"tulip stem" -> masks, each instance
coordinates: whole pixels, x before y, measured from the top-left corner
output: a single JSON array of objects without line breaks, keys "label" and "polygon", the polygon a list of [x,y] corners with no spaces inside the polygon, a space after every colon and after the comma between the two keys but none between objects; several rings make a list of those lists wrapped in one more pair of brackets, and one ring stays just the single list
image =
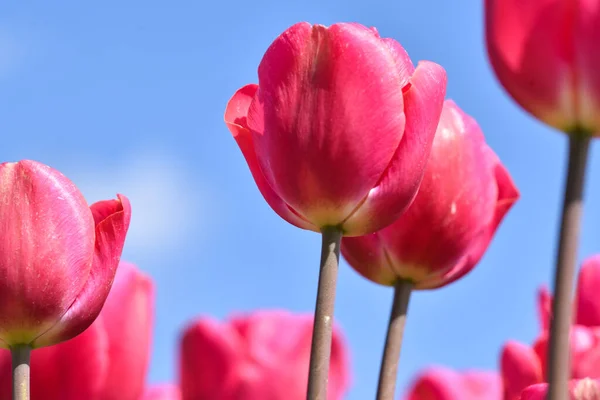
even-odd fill
[{"label": "tulip stem", "polygon": [[13,393],[12,397],[13,400],[30,400],[30,358],[31,348],[26,345],[11,346],[12,364]]},{"label": "tulip stem", "polygon": [[379,381],[376,400],[393,400],[395,397],[395,393],[398,368],[406,320],[410,297],[413,287],[413,283],[406,280],[398,280],[394,287],[394,294],[384,350],[380,368]]},{"label": "tulip stem", "polygon": [[552,315],[550,327],[550,342],[548,350],[548,381],[549,385],[548,394],[548,400],[563,400],[568,398],[568,381],[570,377],[570,354],[569,337],[572,318],[572,287],[575,276],[579,235],[580,233],[585,175],[590,143],[590,137],[579,132],[574,132],[569,138],[569,154],[567,175],[564,193],[564,198],[554,279],[554,296],[552,306]]},{"label": "tulip stem", "polygon": [[332,339],[334,309],[339,260],[340,245],[342,236],[342,232],[337,227],[327,227],[322,230],[322,243],[319,278],[312,338],[307,394],[307,400],[327,400],[327,391]]}]

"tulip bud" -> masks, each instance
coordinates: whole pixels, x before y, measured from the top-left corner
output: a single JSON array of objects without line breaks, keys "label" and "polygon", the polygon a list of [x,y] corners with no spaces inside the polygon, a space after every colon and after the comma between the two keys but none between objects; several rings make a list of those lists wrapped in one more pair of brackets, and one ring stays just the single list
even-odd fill
[{"label": "tulip bud", "polygon": [[532,0],[486,0],[485,5],[487,47],[490,61],[500,82],[511,96],[527,111],[540,120],[563,131],[593,134],[600,132],[600,60],[597,49],[600,32],[600,9],[595,1]]},{"label": "tulip bud", "polygon": [[280,217],[298,227],[319,232],[325,227],[336,226],[348,237],[374,232],[393,222],[409,205],[418,189],[440,115],[446,87],[446,74],[442,67],[430,62],[422,62],[415,69],[405,50],[394,40],[380,38],[376,30],[357,24],[339,23],[328,27],[299,23],[288,29],[275,40],[264,55],[258,70],[259,84],[246,86],[237,91],[228,103],[225,114],[225,121],[241,150],[259,189],[267,202]]},{"label": "tulip bud", "polygon": [[460,373],[446,368],[438,367],[433,367],[428,369],[418,376],[411,386],[408,393],[407,400],[502,400],[501,382],[497,374],[489,372],[479,371],[469,371]]},{"label": "tulip bud", "polygon": [[[211,399],[228,400],[278,399],[295,400],[306,400],[307,382],[313,320],[312,315],[294,315],[286,312],[264,311],[246,316],[236,317],[224,324],[208,318],[199,319],[187,328],[181,342],[180,386],[183,400]],[[349,381],[349,371],[347,350],[339,331],[336,327],[333,334],[329,380],[328,400],[341,400],[347,390]]]},{"label": "tulip bud", "polygon": [[[600,382],[596,380],[586,378],[579,380],[573,380],[569,382],[569,400],[600,400]],[[523,392],[520,398],[522,400],[545,400],[547,392],[548,386],[546,383],[542,383],[531,386],[525,390]]]},{"label": "tulip bud", "polygon": [[111,287],[119,261],[130,221],[131,209],[127,198],[119,194],[118,199],[98,202],[89,207],[82,195],[71,181],[54,169],[34,161],[0,164],[0,237],[0,346],[28,345],[33,348],[52,345],[76,336],[90,326],[100,312]]},{"label": "tulip bud", "polygon": [[[33,399],[58,400],[139,400],[144,388],[149,361],[154,302],[154,286],[152,281],[132,264],[120,262],[114,283],[103,308],[98,317],[90,327],[77,337],[57,345],[38,349],[32,352],[31,359],[32,370],[41,372],[32,374],[31,389]],[[3,350],[0,354],[0,400],[11,399],[11,356],[9,351]]]},{"label": "tulip bud", "polygon": [[461,111],[454,102],[446,100],[420,190],[410,208],[393,224],[373,234],[360,237],[343,238],[341,250],[344,257],[353,268],[366,278],[383,285],[393,285],[399,279],[411,281],[417,289],[428,289],[443,286],[458,279],[470,271],[479,262],[502,219],[519,197],[519,193],[510,176],[495,154],[486,144],[476,121]]}]

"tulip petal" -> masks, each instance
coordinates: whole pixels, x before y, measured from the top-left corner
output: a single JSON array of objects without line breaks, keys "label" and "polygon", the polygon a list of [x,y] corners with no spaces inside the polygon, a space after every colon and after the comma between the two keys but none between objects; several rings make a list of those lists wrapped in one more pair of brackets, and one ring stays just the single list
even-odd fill
[{"label": "tulip petal", "polygon": [[430,286],[431,289],[441,286],[448,285],[463,277],[471,271],[479,262],[485,253],[491,242],[500,224],[505,216],[519,198],[520,194],[509,173],[489,147],[488,149],[490,154],[494,155],[496,164],[494,170],[497,187],[497,195],[496,208],[492,222],[486,226],[486,228],[480,235],[476,237],[469,253],[455,267],[445,274],[439,285]]},{"label": "tulip petal", "polygon": [[289,223],[300,228],[315,231],[319,231],[319,229],[301,217],[290,208],[273,190],[265,178],[261,170],[257,159],[251,132],[248,130],[246,121],[249,106],[258,88],[256,84],[249,84],[238,90],[228,102],[225,114],[225,122],[242,152],[249,167],[251,173],[260,192],[271,208],[282,218]]},{"label": "tulip petal", "polygon": [[231,375],[234,371],[240,347],[238,336],[232,328],[209,318],[203,318],[187,328],[181,341],[180,384],[183,400],[194,400],[208,398],[221,398],[226,399],[231,390],[236,389],[231,387]]},{"label": "tulip petal", "polygon": [[497,374],[484,371],[468,371],[461,373],[454,371],[444,367],[430,367],[421,373],[415,380],[412,385],[406,398],[408,400],[479,400],[483,399],[488,400],[501,400],[501,383]]},{"label": "tulip petal", "polygon": [[405,124],[402,78],[398,74],[396,63],[388,48],[374,32],[348,24],[335,24],[328,28],[300,23],[288,29],[274,41],[265,54],[259,68],[259,89],[250,106],[248,114],[248,126],[252,132],[258,160],[267,181],[283,200],[306,219],[320,228],[331,225],[338,225],[347,218],[380,179],[391,160],[403,136]]},{"label": "tulip petal", "polygon": [[596,326],[600,325],[600,298],[598,295],[598,290],[600,287],[600,254],[585,260],[579,272],[578,281],[576,303],[576,323],[580,325],[589,326]]},{"label": "tulip petal", "polygon": [[112,200],[99,202],[92,205],[91,209],[96,221],[96,243],[93,264],[87,281],[75,300],[68,310],[53,327],[40,336],[32,343],[33,347],[40,347],[57,343],[76,336],[92,324],[100,312],[111,288],[120,258],[131,217],[131,207],[128,199],[122,195],[118,195],[118,200]]},{"label": "tulip petal", "polygon": [[143,396],[142,395],[142,400],[181,400],[181,393],[179,389],[176,385],[168,384],[161,384],[159,385],[155,385],[147,389]]},{"label": "tulip petal", "polygon": [[20,162],[0,164],[0,219],[2,226],[0,245],[0,334],[3,344],[28,344],[55,323],[65,313],[84,285],[92,265],[93,243],[94,237],[92,216],[85,200],[73,183],[57,171],[38,162],[25,160]]},{"label": "tulip petal", "polygon": [[550,330],[550,323],[552,315],[552,296],[549,290],[545,285],[538,290],[538,298],[537,302],[538,308],[538,316],[540,323],[541,330]]},{"label": "tulip petal", "polygon": [[543,382],[542,369],[540,361],[535,352],[532,348],[524,344],[513,341],[508,341],[503,348],[501,358],[501,371],[503,378],[505,393],[505,400],[518,400],[521,393],[524,389],[534,384]]},{"label": "tulip petal", "polygon": [[406,118],[406,126],[404,135],[389,165],[376,186],[370,191],[366,200],[344,223],[343,228],[353,236],[369,233],[378,230],[395,221],[410,204],[416,195],[423,176],[443,107],[446,88],[446,71],[440,66],[431,62],[420,62],[404,92],[404,103]]},{"label": "tulip petal", "polygon": [[144,388],[149,361],[153,318],[154,286],[149,277],[142,273],[134,265],[124,262],[120,262],[115,280],[106,302],[98,319],[102,319],[109,339],[108,355],[110,360],[107,379],[103,387],[101,400],[139,400]]},{"label": "tulip petal", "polygon": [[367,279],[379,284],[389,286],[393,286],[399,278],[390,263],[389,257],[378,233],[357,237],[343,237],[341,245],[341,254],[354,270]]}]

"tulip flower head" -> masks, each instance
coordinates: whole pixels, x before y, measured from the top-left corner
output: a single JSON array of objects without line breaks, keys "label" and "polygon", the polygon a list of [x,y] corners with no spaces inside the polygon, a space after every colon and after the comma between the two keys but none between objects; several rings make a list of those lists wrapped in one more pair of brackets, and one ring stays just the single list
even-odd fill
[{"label": "tulip flower head", "polygon": [[423,180],[418,194],[409,209],[391,225],[373,234],[360,237],[343,238],[341,252],[350,265],[363,276],[377,283],[390,286],[400,279],[412,281],[417,289],[427,289],[439,287],[455,281],[473,269],[485,252],[499,224],[519,197],[519,193],[508,172],[491,149],[486,144],[482,133],[474,119],[467,115],[453,102],[449,100],[445,103]]},{"label": "tulip flower head", "polygon": [[[600,280],[600,256],[594,256],[585,260],[579,272],[574,314],[575,318],[570,334],[570,350],[571,358],[570,375],[571,379],[600,378],[600,299],[597,295],[597,284]],[[511,341],[504,346],[501,359],[501,368],[506,394],[505,400],[518,400],[521,393],[524,389],[531,385],[544,383],[547,370],[547,354],[549,339],[549,322],[551,318],[551,311],[549,305],[552,301],[552,295],[544,288],[539,291],[538,300],[538,307],[542,331],[531,347],[517,342]]]},{"label": "tulip flower head", "polygon": [[286,221],[298,227],[319,232],[328,227],[336,227],[348,237],[370,233],[392,223],[412,201],[418,189],[441,111],[446,87],[445,69],[434,63],[422,62],[415,68],[405,50],[394,40],[381,38],[376,31],[354,23],[340,23],[327,27],[298,22],[281,34],[266,51],[258,69],[259,85],[251,84],[240,88],[227,104],[225,121],[241,150],[260,191],[273,210]]},{"label": "tulip flower head", "polygon": [[[59,344],[35,350],[31,355],[32,370],[40,372],[32,374],[31,389],[33,399],[58,400],[139,400],[145,385],[150,356],[150,347],[154,310],[154,285],[150,278],[141,272],[132,264],[121,262],[118,268],[114,283],[103,308],[98,317],[89,328],[75,338]],[[0,400],[11,400],[11,356],[9,351],[3,350],[0,354]]]},{"label": "tulip flower head", "polygon": [[56,344],[74,337],[90,326],[100,312],[111,287],[119,261],[130,221],[131,209],[127,197],[119,195],[117,200],[99,201],[89,208],[83,196],[71,181],[57,171],[38,162],[25,160],[15,163],[0,163],[0,347],[23,345],[35,348]]},{"label": "tulip flower head", "polygon": [[501,380],[498,375],[492,372],[480,371],[473,371],[457,372],[446,368],[438,367],[433,367],[428,369],[418,376],[411,386],[408,393],[405,397],[406,400],[502,400]]},{"label": "tulip flower head", "polygon": [[[217,400],[240,400],[273,399],[300,400],[306,399],[309,358],[312,336],[313,315],[298,315],[277,311],[263,311],[253,314],[232,318],[229,322],[223,323],[207,318],[198,319],[186,329],[181,344],[181,362],[180,366],[182,400],[212,399]],[[334,328],[329,375],[328,400],[341,400],[347,390],[349,382],[349,370],[347,350],[339,330]]]},{"label": "tulip flower head", "polygon": [[[596,380],[586,378],[579,380],[573,380],[569,382],[569,400],[600,400],[600,382]],[[546,383],[533,385],[524,390],[519,400],[545,400],[547,392],[548,386]]]},{"label": "tulip flower head", "polygon": [[600,37],[600,9],[596,1],[528,0],[486,0],[485,5],[487,47],[490,61],[500,82],[517,103],[538,119],[565,132],[592,135],[600,133],[600,59],[597,48]]}]

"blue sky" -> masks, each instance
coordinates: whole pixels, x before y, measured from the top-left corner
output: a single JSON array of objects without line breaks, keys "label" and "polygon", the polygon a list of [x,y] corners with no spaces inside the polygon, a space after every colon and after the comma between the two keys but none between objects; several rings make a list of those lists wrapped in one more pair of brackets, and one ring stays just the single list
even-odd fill
[{"label": "blue sky", "polygon": [[[536,333],[535,288],[550,280],[564,176],[566,138],[528,116],[506,96],[496,81],[484,54],[482,1],[317,1],[233,1],[225,2],[182,1],[74,2],[0,5],[0,104],[1,160],[37,159],[62,171],[79,185],[91,202],[121,192],[131,197],[134,216],[124,258],[134,262],[154,277],[158,284],[156,325],[149,381],[166,381],[176,378],[178,332],[187,319],[203,313],[223,317],[233,311],[272,308],[313,311],[320,240],[319,235],[292,227],[276,216],[260,196],[241,154],[222,121],[226,101],[239,86],[256,81],[256,69],[265,49],[278,34],[297,21],[326,24],[352,20],[377,27],[382,36],[395,38],[405,46],[414,61],[426,59],[443,64],[449,75],[448,96],[478,120],[489,142],[511,172],[523,196],[505,220],[484,259],[474,272],[459,282],[441,290],[413,295],[399,375],[400,392],[420,368],[435,363],[457,368],[495,368],[501,343],[510,338],[531,342]],[[351,346],[354,378],[349,400],[373,398],[392,292],[362,279],[344,263],[340,271],[336,316]],[[595,143],[589,173],[581,258],[598,251],[600,186],[594,183],[600,171]]]}]

